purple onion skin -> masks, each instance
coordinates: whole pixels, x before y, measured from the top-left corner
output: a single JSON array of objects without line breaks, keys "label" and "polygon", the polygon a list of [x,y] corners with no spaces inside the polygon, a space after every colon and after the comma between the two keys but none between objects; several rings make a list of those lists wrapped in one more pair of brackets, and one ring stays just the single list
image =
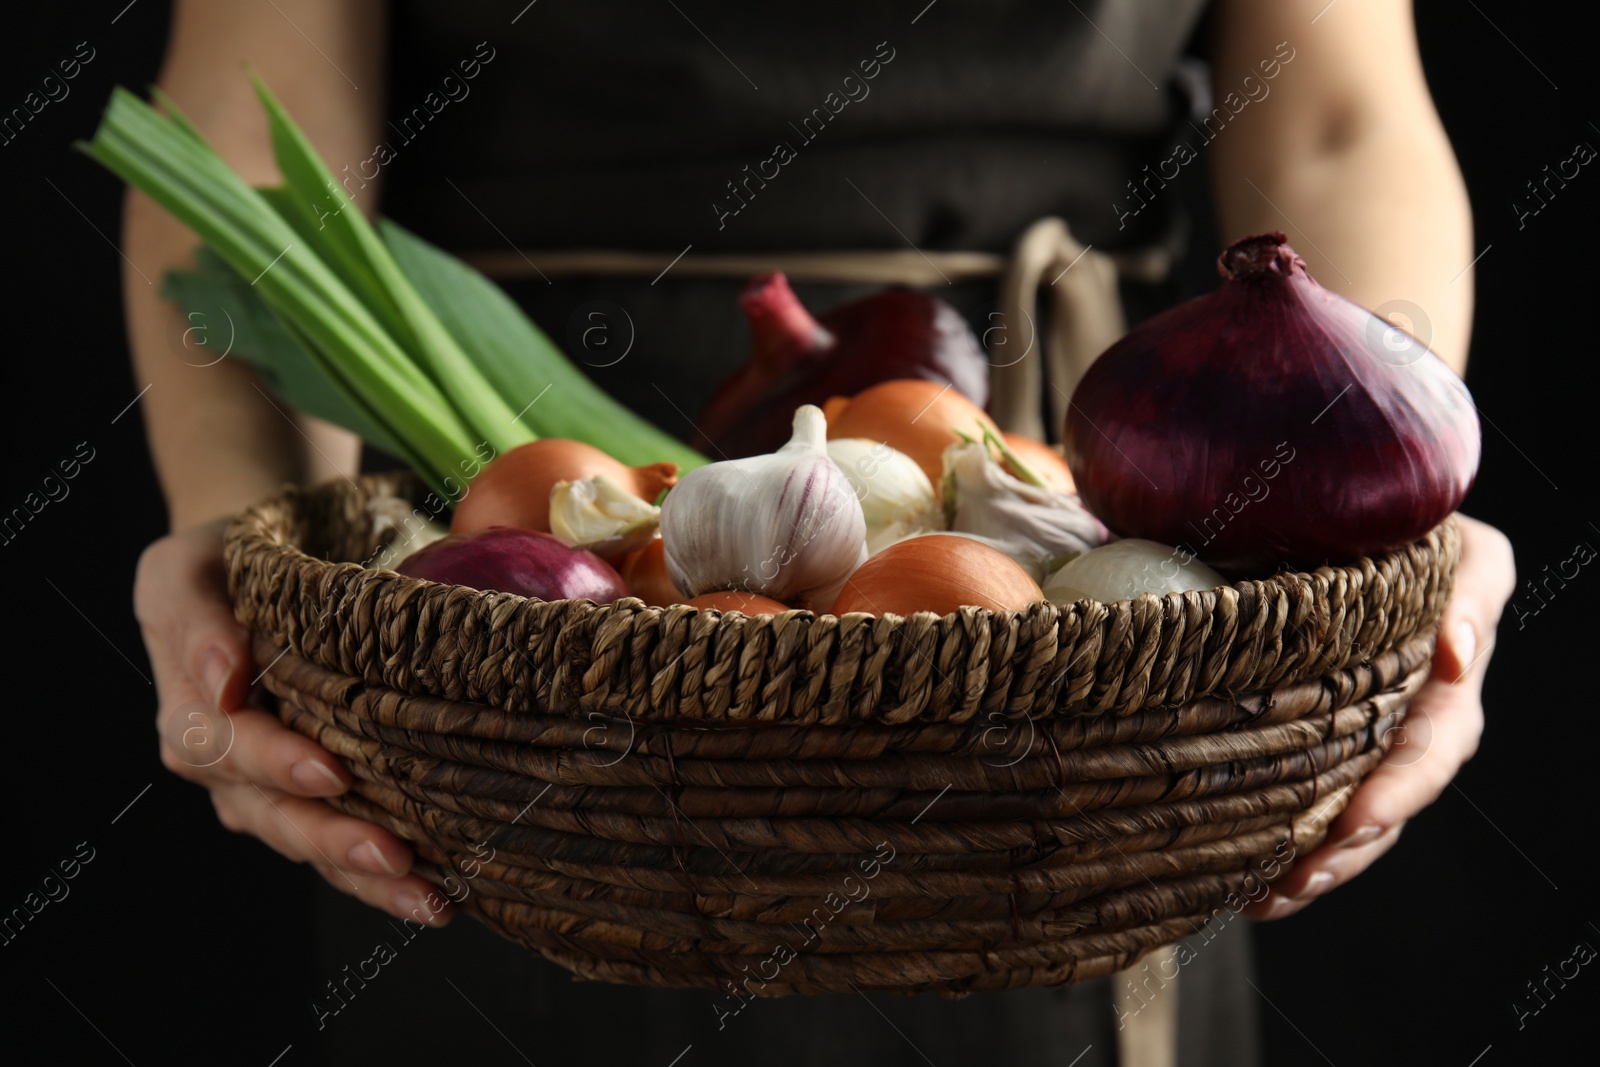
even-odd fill
[{"label": "purple onion skin", "polygon": [[1084,503],[1117,534],[1186,547],[1217,566],[1245,569],[1280,563],[1312,566],[1398,548],[1424,535],[1457,508],[1473,484],[1482,448],[1476,409],[1465,385],[1443,361],[1420,345],[1399,354],[1383,344],[1391,324],[1315,283],[1280,232],[1240,240],[1218,258],[1223,286],[1144,322],[1101,355],[1076,387],[1065,427],[1066,456]]},{"label": "purple onion skin", "polygon": [[402,560],[395,570],[410,577],[486,591],[495,591],[544,600],[587,599],[601,605],[630,595],[618,572],[592,552],[574,549],[552,534],[500,526],[462,534],[451,534],[426,546]]},{"label": "purple onion skin", "polygon": [[943,300],[907,289],[885,290],[833,308],[814,321],[799,303],[780,275],[755,278],[740,299],[750,318],[755,342],[752,359],[721,382],[698,421],[694,446],[716,455],[737,458],[774,452],[789,440],[793,411],[805,404],[821,406],[833,396],[851,396],[871,386],[893,379],[922,379],[950,385],[981,407],[987,405],[989,364],[982,346],[962,314]]},{"label": "purple onion skin", "polygon": [[838,395],[850,396],[882,381],[904,378],[920,378],[951,385],[981,408],[987,405],[989,363],[981,344],[962,314],[944,300],[906,289],[890,289],[831,309],[820,317],[821,324],[839,338],[844,350],[834,360],[833,373],[819,383],[828,390],[822,401]]}]

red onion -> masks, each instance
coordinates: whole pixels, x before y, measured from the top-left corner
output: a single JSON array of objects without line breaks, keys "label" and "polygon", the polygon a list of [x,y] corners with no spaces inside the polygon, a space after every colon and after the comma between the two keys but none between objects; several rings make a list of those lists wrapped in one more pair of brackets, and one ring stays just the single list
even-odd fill
[{"label": "red onion", "polygon": [[1457,508],[1473,483],[1481,450],[1480,428],[1470,393],[1453,371],[1418,341],[1394,350],[1392,325],[1315,283],[1280,232],[1240,240],[1218,258],[1221,287],[1142,323],[1098,358],[1076,388],[1065,426],[1066,457],[1085,503],[1117,534],[1179,545],[1218,565],[1252,566],[1271,561],[1313,564],[1397,548],[1423,535]]},{"label": "red onion", "polygon": [[731,458],[774,452],[788,440],[791,416],[800,405],[822,405],[832,396],[851,396],[875,384],[892,379],[923,379],[951,385],[982,408],[988,401],[988,366],[982,347],[961,314],[942,300],[905,289],[890,289],[831,309],[818,322],[798,300],[781,272],[754,277],[739,297],[754,336],[750,361],[721,382],[699,421],[695,447]]},{"label": "red onion", "polygon": [[571,548],[552,534],[501,526],[496,526],[468,533],[452,534],[430,544],[407,557],[396,569],[402,574],[421,579],[489,591],[498,591],[542,600],[585,599],[605,604],[630,595],[618,572],[592,552]]}]

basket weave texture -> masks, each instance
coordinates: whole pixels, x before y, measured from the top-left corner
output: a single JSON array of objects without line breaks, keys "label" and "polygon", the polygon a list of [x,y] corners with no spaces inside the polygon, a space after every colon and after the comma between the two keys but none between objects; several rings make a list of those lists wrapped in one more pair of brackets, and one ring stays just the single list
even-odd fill
[{"label": "basket weave texture", "polygon": [[284,721],[340,756],[357,782],[334,806],[387,827],[416,846],[420,870],[485,924],[585,978],[645,985],[713,988],[735,997],[881,990],[948,993],[1072,982],[1125,967],[1146,952],[1194,933],[1318,843],[1357,783],[1381,760],[1427,668],[1460,546],[1451,520],[1407,548],[1372,559],[1208,591],[1008,613],[752,617],[686,608],[527,599],[429,583],[344,561],[369,559],[388,533],[374,502],[424,493],[410,476],[384,475],[281,493],[242,514],[226,535],[229,588]]}]

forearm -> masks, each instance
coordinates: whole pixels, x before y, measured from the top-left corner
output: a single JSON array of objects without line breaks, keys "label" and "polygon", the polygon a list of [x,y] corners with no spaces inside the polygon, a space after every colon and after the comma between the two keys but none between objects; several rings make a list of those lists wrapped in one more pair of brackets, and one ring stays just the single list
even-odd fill
[{"label": "forearm", "polygon": [[1244,108],[1217,138],[1210,158],[1219,220],[1225,242],[1265,230],[1284,231],[1319,283],[1417,333],[1458,372],[1465,368],[1473,297],[1471,214],[1464,183],[1430,96],[1418,57],[1410,4],[1391,0],[1349,0],[1334,7],[1311,0],[1219,0],[1212,49],[1218,100],[1268,57],[1293,54],[1271,81],[1256,79],[1270,91]]},{"label": "forearm", "polygon": [[337,466],[353,469],[358,445],[319,428],[317,444],[330,458],[321,461],[289,413],[261,387],[253,371],[234,357],[216,358],[225,348],[228,331],[224,322],[187,322],[176,307],[158,296],[159,281],[168,270],[191,265],[195,237],[141,194],[130,193],[125,206],[124,247],[136,268],[125,266],[123,287],[129,340],[138,388],[149,386],[142,399],[148,442],[167,503],[171,528],[180,529],[237,511],[285,481],[300,482],[337,473]]},{"label": "forearm", "polygon": [[[124,217],[123,248],[131,265],[124,268],[124,299],[130,347],[139,388],[149,387],[142,400],[151,450],[175,530],[234,512],[285,482],[312,482],[356,470],[360,444],[352,435],[288,409],[236,355],[223,356],[229,332],[226,322],[189,321],[158,292],[167,271],[192,266],[196,238],[142,194],[129,192]],[[368,0],[283,0],[279,5],[191,0],[176,6],[173,34],[159,83],[220,153],[249,182],[266,185],[278,180],[263,117],[239,63],[247,60],[302,120],[319,152],[332,159],[358,159],[367,153],[382,119],[381,8]],[[336,57],[341,71],[322,61],[290,24],[289,17]],[[360,207],[372,211],[376,193],[368,189]],[[358,91],[346,76],[367,87]]]},{"label": "forearm", "polygon": [[1470,333],[1473,298],[1471,216],[1464,185],[1444,135],[1418,137],[1415,130],[1379,129],[1366,130],[1350,145],[1324,156],[1302,156],[1260,166],[1247,182],[1238,177],[1217,184],[1218,215],[1226,240],[1274,229],[1285,231],[1318,282],[1364,307],[1379,310],[1420,337],[1459,372],[1464,370]]}]

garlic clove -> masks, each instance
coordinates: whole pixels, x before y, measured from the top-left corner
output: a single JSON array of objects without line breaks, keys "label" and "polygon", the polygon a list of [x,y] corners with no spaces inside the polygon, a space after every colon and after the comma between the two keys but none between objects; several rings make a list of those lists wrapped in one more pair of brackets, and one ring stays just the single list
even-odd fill
[{"label": "garlic clove", "polygon": [[644,545],[654,536],[660,509],[636,496],[606,475],[597,475],[574,481],[559,481],[552,487],[549,512],[551,532],[573,546],[590,550],[610,559]]},{"label": "garlic clove", "polygon": [[867,548],[870,555],[909,535],[943,529],[944,520],[931,482],[915,460],[884,443],[864,438],[839,438],[826,441],[827,452],[851,483],[862,506],[867,530]]},{"label": "garlic clove", "polygon": [[1037,578],[1042,578],[1061,557],[1086,551],[1103,543],[1109,534],[1076,496],[1029,484],[1011,475],[992,457],[987,442],[971,441],[950,446],[944,453],[943,499],[949,531],[976,536],[1005,552]]}]

